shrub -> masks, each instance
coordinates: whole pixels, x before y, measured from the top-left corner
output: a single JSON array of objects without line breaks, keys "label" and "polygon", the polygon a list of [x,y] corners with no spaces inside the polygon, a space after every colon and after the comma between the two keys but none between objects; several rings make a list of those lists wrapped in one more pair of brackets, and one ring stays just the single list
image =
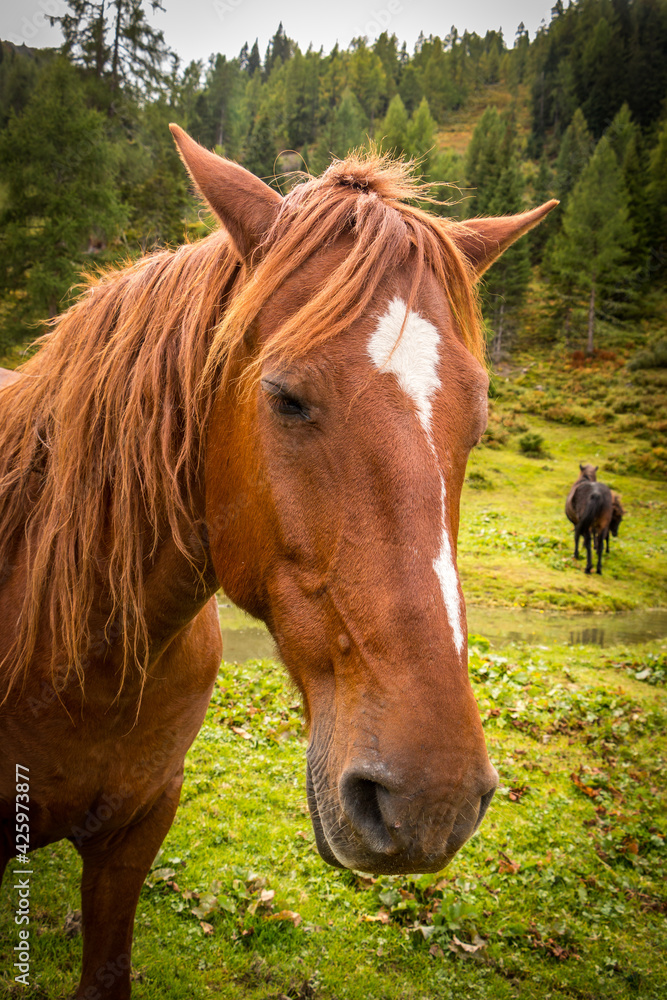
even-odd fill
[{"label": "shrub", "polygon": [[481,472],[473,471],[468,475],[467,480],[469,487],[473,489],[483,490],[494,489],[494,482]]},{"label": "shrub", "polygon": [[503,424],[501,417],[492,411],[489,415],[488,425],[480,444],[497,449],[502,447],[507,443],[509,435]]},{"label": "shrub", "polygon": [[587,425],[593,422],[592,418],[592,414],[579,407],[556,403],[543,411],[544,418],[555,422],[578,425]]},{"label": "shrub", "polygon": [[535,432],[528,432],[519,439],[519,447],[522,453],[531,456],[542,456],[545,454],[543,449],[544,441],[543,436]]},{"label": "shrub", "polygon": [[652,347],[639,351],[628,363],[628,368],[632,370],[656,368],[667,368],[667,337],[656,342]]}]

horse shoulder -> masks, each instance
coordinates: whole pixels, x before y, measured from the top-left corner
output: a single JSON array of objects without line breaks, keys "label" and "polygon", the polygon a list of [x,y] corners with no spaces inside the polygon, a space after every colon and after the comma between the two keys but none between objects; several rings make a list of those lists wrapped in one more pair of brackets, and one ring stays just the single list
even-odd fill
[{"label": "horse shoulder", "polygon": [[[131,678],[118,693],[117,675],[103,660],[93,659],[87,664],[83,692],[74,674],[66,683],[53,682],[48,669],[33,663],[20,696],[9,699],[0,710],[0,718],[8,754],[31,771],[31,842],[37,847],[66,837],[82,840],[106,830],[119,829],[132,822],[181,773],[185,755],[202,726],[221,659],[222,644],[215,598],[211,598],[152,664],[143,687]],[[0,827],[11,820],[0,807]],[[9,801],[11,789],[0,789],[0,798]],[[36,654],[45,661],[44,650],[40,647]],[[67,782],[69,794],[62,794]]]}]

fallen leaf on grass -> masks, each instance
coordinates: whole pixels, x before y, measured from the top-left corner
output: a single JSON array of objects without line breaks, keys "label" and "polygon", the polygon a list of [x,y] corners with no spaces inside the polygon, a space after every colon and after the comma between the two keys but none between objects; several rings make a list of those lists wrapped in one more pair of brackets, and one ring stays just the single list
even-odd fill
[{"label": "fallen leaf on grass", "polygon": [[488,942],[476,934],[472,944],[459,940],[457,936],[453,935],[451,942],[449,944],[449,950],[457,954],[473,954],[486,946]]},{"label": "fallen leaf on grass", "polygon": [[572,950],[562,946],[556,943],[553,938],[543,939],[538,934],[532,938],[532,944],[534,948],[539,948],[545,951],[552,957],[559,961],[564,961],[570,958],[581,960],[581,956]]},{"label": "fallen leaf on grass", "polygon": [[429,954],[437,958],[444,958],[444,952],[442,948],[437,944],[432,944],[429,949]]},{"label": "fallen leaf on grass", "polygon": [[355,873],[356,881],[359,888],[363,889],[370,888],[379,881],[378,878],[369,875],[365,875],[360,873]]},{"label": "fallen leaf on grass", "polygon": [[214,929],[211,924],[204,921],[200,921],[200,925],[205,935],[212,935]]},{"label": "fallen leaf on grass", "polygon": [[521,866],[519,862],[513,862],[504,852],[500,851],[500,861],[498,870],[500,874],[517,874]]},{"label": "fallen leaf on grass", "polygon": [[69,910],[64,921],[63,929],[64,935],[68,938],[72,938],[82,933],[82,914],[80,910],[73,911]]},{"label": "fallen leaf on grass", "polygon": [[231,726],[232,732],[246,739],[252,739],[252,735],[245,730],[239,727]]},{"label": "fallen leaf on grass", "polygon": [[265,916],[265,920],[275,921],[279,920],[284,921],[289,921],[297,928],[302,922],[302,916],[297,912],[289,910],[283,910],[276,913]]},{"label": "fallen leaf on grass", "polygon": [[360,918],[362,922],[378,922],[382,924],[388,924],[390,920],[390,915],[387,910],[382,909],[375,915],[364,914]]},{"label": "fallen leaf on grass", "polygon": [[147,880],[147,886],[152,887],[157,883],[161,881],[168,882],[172,879],[176,873],[175,868],[164,868],[152,869]]},{"label": "fallen leaf on grass", "polygon": [[217,896],[209,892],[201,894],[198,906],[194,907],[191,911],[193,915],[201,920],[209,916],[219,908],[219,904]]},{"label": "fallen leaf on grass", "polygon": [[270,909],[272,901],[275,896],[275,890],[271,889],[261,889],[257,899],[252,902],[248,907],[247,912],[251,915],[255,915],[258,908],[264,906]]},{"label": "fallen leaf on grass", "polygon": [[599,789],[590,787],[582,781],[580,775],[575,772],[571,773],[571,779],[577,788],[578,788],[586,795],[590,798],[593,799],[597,798],[600,793]]},{"label": "fallen leaf on grass", "polygon": [[528,785],[524,785],[509,789],[509,796],[510,801],[514,802],[518,802],[529,792],[530,788]]},{"label": "fallen leaf on grass", "polygon": [[626,898],[631,899],[636,899],[643,911],[651,911],[662,914],[667,914],[667,900],[641,892],[626,888],[625,893]]}]

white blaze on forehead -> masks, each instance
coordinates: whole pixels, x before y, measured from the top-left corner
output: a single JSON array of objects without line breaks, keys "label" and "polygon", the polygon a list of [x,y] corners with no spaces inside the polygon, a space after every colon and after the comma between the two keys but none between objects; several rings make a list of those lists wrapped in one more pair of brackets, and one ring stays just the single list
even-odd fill
[{"label": "white blaze on forehead", "polygon": [[410,310],[406,318],[406,304],[399,298],[394,298],[369,339],[368,350],[371,358],[378,369],[394,374],[400,386],[414,402],[419,420],[425,432],[428,444],[438,466],[441,491],[441,543],[439,553],[433,562],[433,567],[439,581],[456,648],[460,655],[463,648],[462,617],[457,574],[453,559],[452,548],[446,521],[446,492],[444,479],[440,467],[432,433],[432,399],[441,386],[437,371],[439,359],[440,336],[436,327],[417,313]]},{"label": "white blaze on forehead", "polygon": [[[435,326],[412,310],[406,318],[406,305],[400,298],[394,298],[387,312],[381,319],[369,342],[368,351],[377,368],[394,374],[403,390],[412,398],[415,403],[420,421],[432,446],[431,423],[432,408],[431,399],[440,387],[437,369],[439,358],[439,334]],[[402,326],[403,334],[398,341]]]}]

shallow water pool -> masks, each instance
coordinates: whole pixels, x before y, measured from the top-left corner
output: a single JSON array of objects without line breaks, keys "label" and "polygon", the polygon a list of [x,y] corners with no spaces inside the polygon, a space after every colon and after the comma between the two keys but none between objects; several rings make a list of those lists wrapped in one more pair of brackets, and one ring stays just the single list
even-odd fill
[{"label": "shallow water pool", "polygon": [[[544,612],[532,609],[491,608],[468,606],[468,632],[488,639],[495,648],[513,642],[547,646],[551,644],[608,646],[634,644],[667,637],[667,608],[624,612],[602,615],[567,615],[556,612]],[[243,662],[249,658],[276,657],[276,647],[265,626],[230,604],[223,596],[218,601],[223,640],[223,654],[226,661]]]}]

